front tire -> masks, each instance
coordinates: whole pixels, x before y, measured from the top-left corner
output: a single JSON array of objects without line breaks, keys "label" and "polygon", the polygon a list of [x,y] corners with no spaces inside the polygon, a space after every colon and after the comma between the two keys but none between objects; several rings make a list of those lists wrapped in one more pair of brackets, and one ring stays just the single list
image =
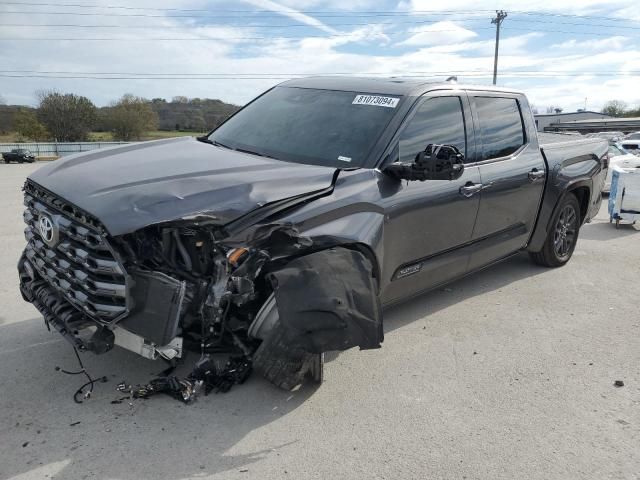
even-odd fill
[{"label": "front tire", "polygon": [[568,193],[559,206],[551,223],[552,227],[548,233],[543,246],[539,252],[530,252],[530,256],[535,263],[548,267],[559,267],[564,265],[569,261],[573,254],[577,241],[581,222],[580,207],[578,200],[574,194]]},{"label": "front tire", "polygon": [[263,341],[253,355],[254,369],[270,382],[282,389],[290,391],[294,389],[302,383],[307,376],[311,377],[315,384],[323,383],[324,369],[324,354],[313,354],[291,346],[287,340],[285,333],[280,326],[280,321],[274,294],[271,294],[257,315],[248,332],[251,337],[260,339]]}]

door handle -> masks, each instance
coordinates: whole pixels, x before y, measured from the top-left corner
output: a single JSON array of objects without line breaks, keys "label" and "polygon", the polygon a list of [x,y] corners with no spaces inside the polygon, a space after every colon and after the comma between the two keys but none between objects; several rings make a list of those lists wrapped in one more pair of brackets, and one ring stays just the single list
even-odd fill
[{"label": "door handle", "polygon": [[464,197],[468,198],[481,191],[483,186],[481,185],[483,184],[475,184],[471,182],[467,182],[465,185],[460,187],[459,191]]},{"label": "door handle", "polygon": [[545,171],[543,170],[538,170],[537,168],[533,168],[528,174],[529,181],[532,182],[532,183],[544,178],[545,176]]}]

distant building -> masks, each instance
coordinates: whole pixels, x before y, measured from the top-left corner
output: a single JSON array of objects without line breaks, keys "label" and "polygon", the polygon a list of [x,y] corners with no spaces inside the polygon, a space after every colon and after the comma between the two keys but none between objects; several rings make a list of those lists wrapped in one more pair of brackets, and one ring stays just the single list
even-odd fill
[{"label": "distant building", "polygon": [[579,111],[577,112],[545,114],[535,114],[534,116],[537,129],[539,132],[546,131],[544,127],[549,127],[552,123],[555,124],[580,120],[609,119],[614,117],[597,112],[589,111]]},{"label": "distant building", "polygon": [[620,132],[627,133],[640,131],[640,117],[627,117],[619,118],[612,117],[608,118],[604,118],[580,120],[575,120],[550,123],[548,126],[544,127],[544,131],[549,132],[578,132],[582,134],[601,132]]}]

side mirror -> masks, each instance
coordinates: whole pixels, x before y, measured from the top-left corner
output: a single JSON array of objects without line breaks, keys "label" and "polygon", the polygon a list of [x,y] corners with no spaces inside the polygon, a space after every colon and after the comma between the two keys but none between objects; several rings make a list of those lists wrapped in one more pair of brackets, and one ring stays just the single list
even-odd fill
[{"label": "side mirror", "polygon": [[424,151],[418,153],[412,163],[394,163],[387,166],[384,171],[395,178],[407,180],[417,180],[421,181],[430,180],[454,180],[458,178],[463,174],[464,168],[464,156],[455,146],[449,145],[443,145],[429,144]]}]

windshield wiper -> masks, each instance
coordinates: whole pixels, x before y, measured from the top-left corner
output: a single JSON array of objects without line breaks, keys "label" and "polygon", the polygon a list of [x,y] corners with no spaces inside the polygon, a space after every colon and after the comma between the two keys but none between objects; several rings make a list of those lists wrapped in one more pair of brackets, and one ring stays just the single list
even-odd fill
[{"label": "windshield wiper", "polygon": [[275,159],[275,157],[270,156],[266,154],[250,150],[246,149],[239,148],[235,148],[234,150],[240,152],[250,154],[267,158],[270,158]]},{"label": "windshield wiper", "polygon": [[196,137],[197,140],[206,143],[228,149],[233,150],[233,148],[227,145],[221,143],[217,141],[212,140],[205,136],[201,137]]},{"label": "windshield wiper", "polygon": [[199,141],[224,148],[244,153],[250,154],[267,158],[275,159],[275,157],[262,153],[255,151],[250,150],[236,147],[236,148],[227,145],[217,141],[209,139],[209,138],[205,136],[203,137],[196,137]]}]

